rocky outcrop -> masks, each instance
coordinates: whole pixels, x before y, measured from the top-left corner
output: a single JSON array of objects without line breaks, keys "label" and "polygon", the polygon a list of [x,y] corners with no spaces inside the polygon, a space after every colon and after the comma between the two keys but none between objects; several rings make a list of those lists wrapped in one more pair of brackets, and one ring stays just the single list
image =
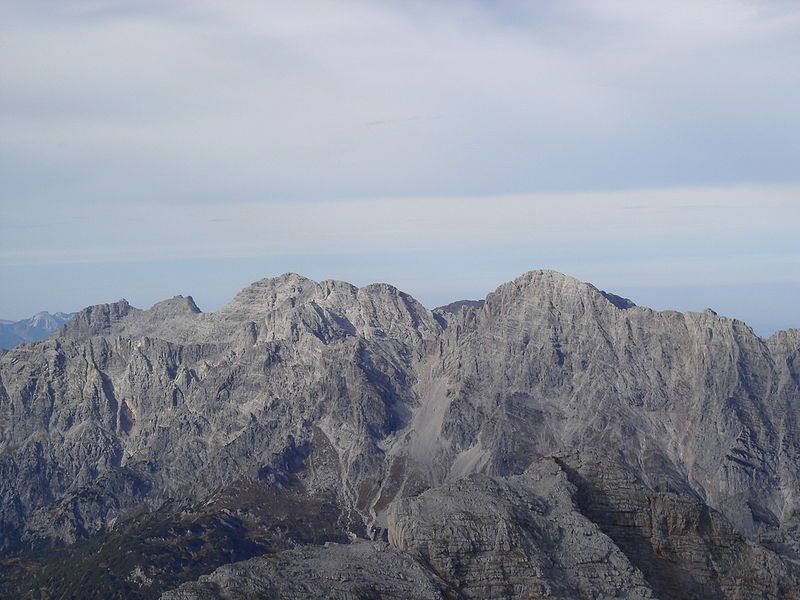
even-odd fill
[{"label": "rocky outcrop", "polygon": [[414,556],[454,587],[460,598],[582,598],[595,597],[656,598],[642,574],[628,558],[598,526],[578,511],[574,499],[576,489],[559,465],[550,459],[530,466],[524,474],[505,478],[496,478],[475,474],[394,504],[389,519],[389,539],[392,544]]},{"label": "rocky outcrop", "polygon": [[447,591],[447,585],[411,558],[384,543],[362,541],[348,545],[328,544],[322,547],[304,547],[223,567],[193,583],[186,583],[176,590],[164,594],[161,600],[196,600],[259,599],[303,600],[310,598],[326,598],[342,600],[371,600],[375,598],[405,600],[435,600],[456,597]]},{"label": "rocky outcrop", "polygon": [[[142,311],[124,302],[87,308],[47,341],[20,346],[0,356],[0,548],[8,555],[29,557],[31,549],[111,537],[144,515],[175,509],[191,515],[220,494],[233,498],[245,482],[282,505],[290,488],[327,507],[331,534],[380,541],[392,530],[392,541],[419,557],[422,526],[397,529],[402,506],[411,511],[407,522],[447,528],[445,513],[468,514],[468,508],[451,497],[455,488],[491,509],[477,525],[466,519],[483,557],[445,539],[429,557],[442,579],[480,598],[528,559],[539,566],[502,588],[564,595],[611,589],[636,595],[665,586],[676,597],[709,578],[734,582],[707,589],[728,598],[738,589],[772,595],[787,589],[797,559],[800,474],[800,337],[794,329],[762,341],[746,324],[712,313],[656,312],[552,271],[534,271],[500,287],[483,301],[458,303],[432,312],[389,284],[357,287],[337,281],[315,282],[292,273],[255,282],[216,313],[202,313],[190,297],[178,296]],[[672,562],[693,565],[699,578],[637,562],[643,547],[665,547],[659,530],[640,527],[647,519],[718,532],[669,549]],[[623,495],[592,507],[581,490],[604,490],[601,479],[563,457],[598,454],[635,484],[619,483]],[[557,503],[532,482],[531,466],[543,457],[556,457],[560,483]],[[629,504],[645,540],[630,545],[604,517]],[[567,562],[578,555],[570,538],[546,523],[553,514],[578,531],[591,531],[586,565]],[[725,543],[753,556],[757,571],[713,550]],[[285,546],[311,540],[287,514]],[[494,549],[489,514],[500,515],[508,528]],[[162,575],[136,564],[155,583],[135,592],[154,598]],[[744,568],[760,574],[752,586],[728,574]],[[196,571],[175,567],[170,583],[196,578]],[[480,571],[486,559],[492,581],[482,588]],[[417,501],[440,507],[432,512],[412,512]],[[285,548],[259,542],[257,551],[268,554]],[[451,575],[448,555],[463,570]],[[519,549],[502,559],[505,544]],[[260,515],[246,529],[257,531]]]},{"label": "rocky outcrop", "polygon": [[779,599],[800,597],[797,580],[778,554],[743,538],[723,517],[696,498],[649,490],[634,475],[601,458],[572,455],[540,460],[520,475],[498,479],[476,474],[393,504],[389,522],[389,540],[431,568],[440,577],[451,584],[462,598],[579,598],[598,597],[722,599],[748,597]]},{"label": "rocky outcrop", "polygon": [[651,586],[661,597],[702,599],[747,597],[779,599],[800,598],[796,565],[791,561],[784,561],[779,554],[745,538],[719,513],[691,495],[654,491],[645,486],[636,473],[621,468],[603,457],[571,454],[554,459],[575,486],[576,507],[602,530],[644,575]]}]

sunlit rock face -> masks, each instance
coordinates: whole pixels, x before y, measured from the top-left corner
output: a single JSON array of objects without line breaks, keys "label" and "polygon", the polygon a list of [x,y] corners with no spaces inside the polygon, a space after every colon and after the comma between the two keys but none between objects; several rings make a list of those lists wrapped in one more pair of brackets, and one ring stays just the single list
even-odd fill
[{"label": "sunlit rock face", "polygon": [[[746,324],[712,313],[656,312],[553,271],[533,271],[501,286],[483,301],[460,302],[432,311],[387,283],[359,288],[337,281],[315,282],[294,274],[255,282],[216,313],[202,313],[191,298],[178,296],[141,311],[124,301],[84,309],[46,341],[22,345],[0,356],[0,547],[6,555],[0,590],[19,595],[34,588],[51,595],[87,577],[101,590],[151,597],[215,571],[213,575],[173,592],[180,597],[249,597],[302,597],[296,582],[307,579],[312,596],[332,570],[350,571],[358,560],[370,565],[358,586],[342,586],[342,597],[768,597],[794,597],[800,556],[800,333],[792,329],[762,341]],[[248,568],[251,588],[235,587]],[[59,549],[70,544],[68,570]]]}]

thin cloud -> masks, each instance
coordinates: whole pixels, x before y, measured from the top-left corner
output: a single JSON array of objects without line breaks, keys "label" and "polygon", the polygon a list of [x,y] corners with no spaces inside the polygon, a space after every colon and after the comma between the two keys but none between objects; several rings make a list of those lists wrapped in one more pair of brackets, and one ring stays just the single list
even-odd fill
[{"label": "thin cloud", "polygon": [[[175,2],[131,4],[115,2],[42,3],[5,2],[0,27],[4,50],[0,55],[0,148],[6,192],[38,207],[53,202],[56,187],[61,201],[138,202],[157,195],[160,202],[192,203],[210,196],[241,200],[399,195],[498,193],[796,181],[800,166],[800,84],[795,76],[800,53],[800,9],[781,2],[671,2],[643,4],[631,1],[535,3],[373,3]],[[53,187],[43,185],[37,173],[46,172]]]},{"label": "thin cloud", "polygon": [[[373,252],[435,251],[439,249],[501,248],[545,243],[583,247],[601,246],[616,242],[647,245],[663,239],[675,244],[700,243],[704,240],[722,238],[736,247],[740,236],[763,237],[792,235],[800,221],[800,186],[763,186],[755,187],[691,188],[582,193],[560,193],[501,196],[372,198],[332,202],[229,203],[225,205],[199,205],[187,211],[185,207],[166,204],[150,204],[138,207],[140,215],[134,228],[116,206],[85,206],[41,216],[39,223],[45,229],[36,241],[12,225],[0,256],[0,265],[84,262],[116,260],[151,261],[160,259],[303,255],[319,253],[353,255],[368,249]],[[51,241],[47,246],[37,243],[43,236]],[[63,227],[65,218],[74,220],[70,228]]]},{"label": "thin cloud", "polygon": [[[360,2],[162,1],[78,0],[74,2],[11,0],[0,5],[0,171],[3,182],[0,227],[1,300],[27,310],[23,278],[70,271],[69,285],[85,290],[103,271],[90,265],[125,264],[141,279],[171,260],[275,258],[270,264],[318,264],[360,274],[360,265],[369,260],[377,277],[418,283],[420,289],[451,285],[442,275],[487,286],[535,266],[555,267],[604,285],[628,281],[784,281],[797,279],[800,148],[800,7],[795,2],[735,0],[721,2],[612,0],[547,2]],[[176,273],[163,271],[161,282],[173,281]]]}]

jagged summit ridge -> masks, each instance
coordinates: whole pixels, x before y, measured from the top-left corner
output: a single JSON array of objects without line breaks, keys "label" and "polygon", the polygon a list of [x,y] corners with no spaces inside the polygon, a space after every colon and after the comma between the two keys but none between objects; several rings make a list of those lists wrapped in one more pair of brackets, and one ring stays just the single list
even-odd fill
[{"label": "jagged summit ridge", "polygon": [[[202,313],[191,296],[178,296],[157,303],[147,310],[134,308],[124,298],[114,303],[91,306],[77,313],[79,317],[64,335],[77,336],[84,333],[113,332],[112,325],[129,314],[137,315],[143,313],[163,319],[198,314],[215,321],[242,322],[256,322],[268,314],[280,310],[290,310],[308,303],[334,310],[347,311],[371,298],[367,303],[393,302],[396,310],[408,315],[411,320],[431,325],[430,319],[434,312],[441,317],[452,316],[462,308],[478,311],[491,304],[502,306],[503,301],[515,301],[548,303],[559,309],[578,306],[613,307],[621,310],[636,309],[667,315],[685,314],[689,318],[698,318],[691,316],[705,314],[746,326],[743,322],[719,315],[710,309],[701,313],[668,311],[654,311],[645,307],[639,307],[631,300],[597,288],[591,284],[553,270],[540,269],[529,271],[500,286],[483,300],[457,301],[430,311],[410,295],[389,284],[383,283],[368,284],[360,288],[347,282],[329,279],[318,282],[293,272],[258,280],[243,289],[227,304],[214,313]],[[780,337],[781,331],[770,337]],[[432,332],[438,328],[433,324]]]},{"label": "jagged summit ridge", "polygon": [[[758,571],[751,593],[775,598],[793,586],[793,561],[800,561],[799,485],[800,481],[800,337],[792,329],[762,341],[746,324],[711,313],[683,313],[632,306],[590,285],[552,271],[533,271],[499,287],[484,300],[432,311],[388,283],[359,287],[332,280],[316,282],[293,273],[257,281],[216,312],[202,313],[190,297],[177,296],[141,311],[125,301],[87,308],[51,339],[0,355],[0,542],[7,553],[42,544],[81,544],[84,539],[103,535],[125,548],[131,535],[145,557],[159,536],[194,535],[183,519],[235,537],[224,543],[253,555],[208,553],[205,574],[222,562],[287,550],[293,544],[389,539],[423,565],[444,596],[463,585],[476,597],[491,597],[523,580],[553,597],[616,586],[630,597],[643,597],[666,582],[679,597],[735,597],[741,569]],[[141,558],[103,572],[124,581],[161,581],[161,590],[197,577],[188,571],[167,572]],[[276,565],[294,556],[312,555],[316,564],[338,564],[346,557],[335,549],[282,555],[253,563],[260,586],[272,586]],[[589,560],[614,555],[614,562],[580,570],[558,584],[577,552]],[[491,548],[496,539],[539,565],[532,573]],[[375,565],[403,562],[394,554],[379,558],[380,546],[362,547]],[[470,513],[453,492],[463,490],[483,508]],[[452,533],[431,546],[424,537],[427,526]],[[503,537],[486,520],[494,510],[503,515]],[[554,515],[575,529],[562,534],[546,523]],[[165,533],[143,535],[154,519],[166,519]],[[714,552],[723,557],[714,569],[701,567]],[[600,453],[605,463],[599,470],[589,458]],[[579,552],[584,533],[595,540]],[[227,570],[216,579],[233,586]],[[542,459],[546,470],[529,470]],[[184,564],[173,556],[163,564]]]}]

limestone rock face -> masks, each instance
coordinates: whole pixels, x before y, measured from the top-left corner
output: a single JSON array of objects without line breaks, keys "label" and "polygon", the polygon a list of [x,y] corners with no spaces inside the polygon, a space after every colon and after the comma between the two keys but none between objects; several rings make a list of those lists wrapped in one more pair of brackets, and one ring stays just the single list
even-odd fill
[{"label": "limestone rock face", "polygon": [[[800,559],[800,331],[789,330],[762,341],[746,324],[712,313],[656,312],[553,271],[532,271],[500,287],[483,301],[458,302],[432,312],[389,284],[357,287],[338,281],[315,282],[293,273],[253,283],[216,313],[202,313],[191,298],[178,296],[141,311],[124,301],[84,309],[49,339],[0,353],[0,551],[0,594],[11,595],[53,573],[53,561],[40,549],[71,545],[74,557],[102,553],[112,583],[124,580],[128,597],[156,597],[173,584],[197,578],[199,567],[179,551],[167,577],[145,562],[116,561],[114,551],[146,558],[158,536],[141,534],[145,516],[157,515],[169,552],[188,541],[182,524],[197,518],[205,549],[221,543],[218,559],[201,563],[208,567],[326,539],[388,539],[447,590],[471,597],[560,597],[626,594],[630,597],[689,597],[695,587],[718,597],[735,597],[739,590],[779,597],[792,587]],[[314,519],[300,509],[294,518],[286,506],[325,506]],[[78,568],[60,570],[57,578],[92,571],[89,558]],[[260,570],[273,580],[274,561]],[[668,545],[673,531],[680,531],[680,543]],[[346,562],[348,550],[328,550]],[[742,571],[755,574],[752,581],[735,578]],[[442,538],[426,539],[426,531],[440,531]],[[599,453],[603,468],[588,466]],[[221,522],[226,535],[210,535]],[[315,537],[303,523],[326,533]],[[224,509],[209,513],[225,497]]]},{"label": "limestone rock face", "polygon": [[656,598],[642,574],[598,526],[579,512],[574,499],[577,490],[560,467],[550,459],[531,466],[523,475],[499,478],[475,474],[394,504],[389,519],[389,539],[392,544],[418,558],[443,579],[451,583],[461,598],[570,598],[591,597]]},{"label": "limestone rock face", "polygon": [[637,470],[652,489],[693,493],[721,511],[748,535],[755,535],[767,514],[782,522],[796,511],[800,486],[800,439],[797,419],[800,391],[796,362],[797,336],[788,331],[765,343],[742,322],[707,313],[658,312],[638,307],[619,308],[595,288],[557,273],[536,270],[498,288],[481,308],[466,308],[448,318],[439,353],[432,365],[431,388],[447,390],[435,400],[442,423],[435,432],[440,480],[458,476],[478,462],[487,472],[499,474],[521,472],[533,457],[565,450],[608,449],[619,462]]},{"label": "limestone rock face", "polygon": [[376,598],[404,600],[436,600],[455,597],[447,591],[447,585],[407,555],[384,543],[363,541],[347,545],[329,544],[322,547],[305,547],[222,567],[197,582],[185,584],[175,590],[162,595],[162,600],[207,600],[262,599],[303,600],[309,598],[328,598],[340,600],[370,600]]},{"label": "limestone rock face", "polygon": [[501,478],[473,475],[394,504],[390,516],[389,541],[431,567],[436,574],[453,585],[462,598],[579,598],[583,597],[676,598],[799,598],[796,578],[777,553],[744,539],[724,518],[695,498],[648,490],[634,475],[601,458],[572,455],[540,460],[520,475]]},{"label": "limestone rock face", "polygon": [[634,472],[621,470],[603,457],[572,454],[554,458],[576,488],[575,499],[577,508],[597,525],[631,560],[661,597],[676,597],[697,599],[726,598],[800,598],[796,577],[797,563],[784,562],[778,553],[744,538],[725,518],[698,499],[685,495],[648,490]]}]

